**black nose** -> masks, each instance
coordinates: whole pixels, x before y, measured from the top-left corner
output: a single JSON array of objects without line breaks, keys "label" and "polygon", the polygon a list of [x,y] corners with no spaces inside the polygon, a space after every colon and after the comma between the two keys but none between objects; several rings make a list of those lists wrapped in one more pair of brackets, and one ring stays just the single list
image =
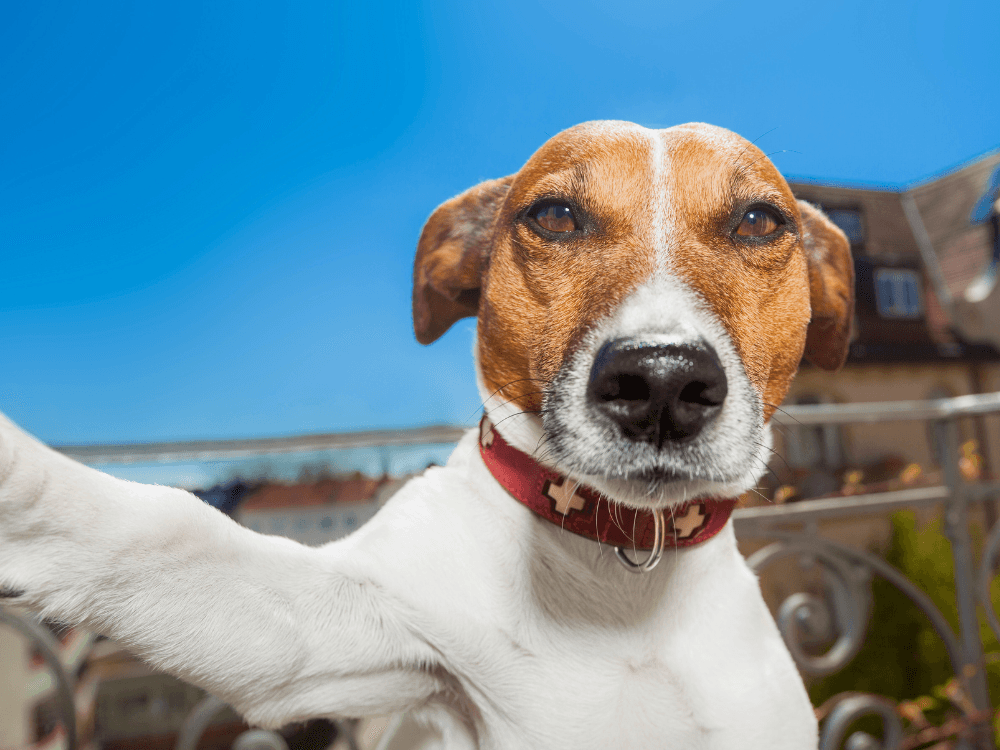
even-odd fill
[{"label": "black nose", "polygon": [[726,375],[714,350],[706,344],[673,344],[625,338],[606,342],[598,352],[591,370],[587,397],[595,407],[619,426],[627,437],[638,442],[650,442],[661,448],[665,441],[679,441],[697,435],[720,411],[728,391]]}]

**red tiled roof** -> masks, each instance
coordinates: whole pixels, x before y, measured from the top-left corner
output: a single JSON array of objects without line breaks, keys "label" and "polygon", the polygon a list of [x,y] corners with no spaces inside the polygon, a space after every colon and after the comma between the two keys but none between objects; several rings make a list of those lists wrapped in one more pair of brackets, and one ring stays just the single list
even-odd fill
[{"label": "red tiled roof", "polygon": [[282,484],[267,484],[262,486],[247,497],[240,506],[241,510],[253,510],[298,507],[308,507],[339,503],[360,502],[370,500],[387,480],[383,478],[372,478],[358,474],[353,476],[341,478],[327,478],[312,482],[288,485]]}]

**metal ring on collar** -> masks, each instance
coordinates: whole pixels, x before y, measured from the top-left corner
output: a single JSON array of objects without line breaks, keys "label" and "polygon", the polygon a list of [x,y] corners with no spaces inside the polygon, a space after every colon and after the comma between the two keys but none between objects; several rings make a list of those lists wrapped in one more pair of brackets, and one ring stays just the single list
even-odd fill
[{"label": "metal ring on collar", "polygon": [[664,532],[665,526],[664,510],[653,511],[654,525],[654,538],[652,548],[646,560],[640,563],[633,562],[621,547],[615,547],[615,554],[620,563],[630,572],[639,574],[648,572],[654,569],[660,560],[664,551],[665,536]]}]

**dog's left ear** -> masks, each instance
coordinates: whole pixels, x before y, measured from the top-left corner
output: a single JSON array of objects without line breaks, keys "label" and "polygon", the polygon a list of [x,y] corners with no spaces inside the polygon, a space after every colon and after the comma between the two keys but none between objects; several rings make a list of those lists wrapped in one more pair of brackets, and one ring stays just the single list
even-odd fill
[{"label": "dog's left ear", "polygon": [[414,264],[413,321],[416,338],[421,344],[430,344],[442,335],[460,318],[477,315],[482,277],[486,266],[496,218],[513,180],[513,175],[501,179],[484,182],[445,202],[434,211],[422,230]]},{"label": "dog's left ear", "polygon": [[814,364],[826,370],[837,370],[844,362],[848,353],[854,304],[854,268],[849,243],[844,233],[816,207],[799,199],[798,205],[802,219],[803,239],[808,265],[812,317],[808,326],[804,357]]}]

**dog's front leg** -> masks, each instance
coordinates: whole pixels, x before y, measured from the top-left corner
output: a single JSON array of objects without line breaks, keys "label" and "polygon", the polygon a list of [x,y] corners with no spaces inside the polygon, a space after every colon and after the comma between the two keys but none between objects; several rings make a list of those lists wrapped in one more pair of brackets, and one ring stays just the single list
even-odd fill
[{"label": "dog's front leg", "polygon": [[361,715],[409,708],[439,690],[432,650],[409,625],[412,613],[390,595],[376,571],[334,545],[317,549],[247,530],[185,491],[121,481],[72,461],[31,439],[0,414],[0,601],[23,605],[64,622],[80,624],[118,640],[160,668],[203,687],[232,704],[253,722],[268,726],[317,715]]}]

